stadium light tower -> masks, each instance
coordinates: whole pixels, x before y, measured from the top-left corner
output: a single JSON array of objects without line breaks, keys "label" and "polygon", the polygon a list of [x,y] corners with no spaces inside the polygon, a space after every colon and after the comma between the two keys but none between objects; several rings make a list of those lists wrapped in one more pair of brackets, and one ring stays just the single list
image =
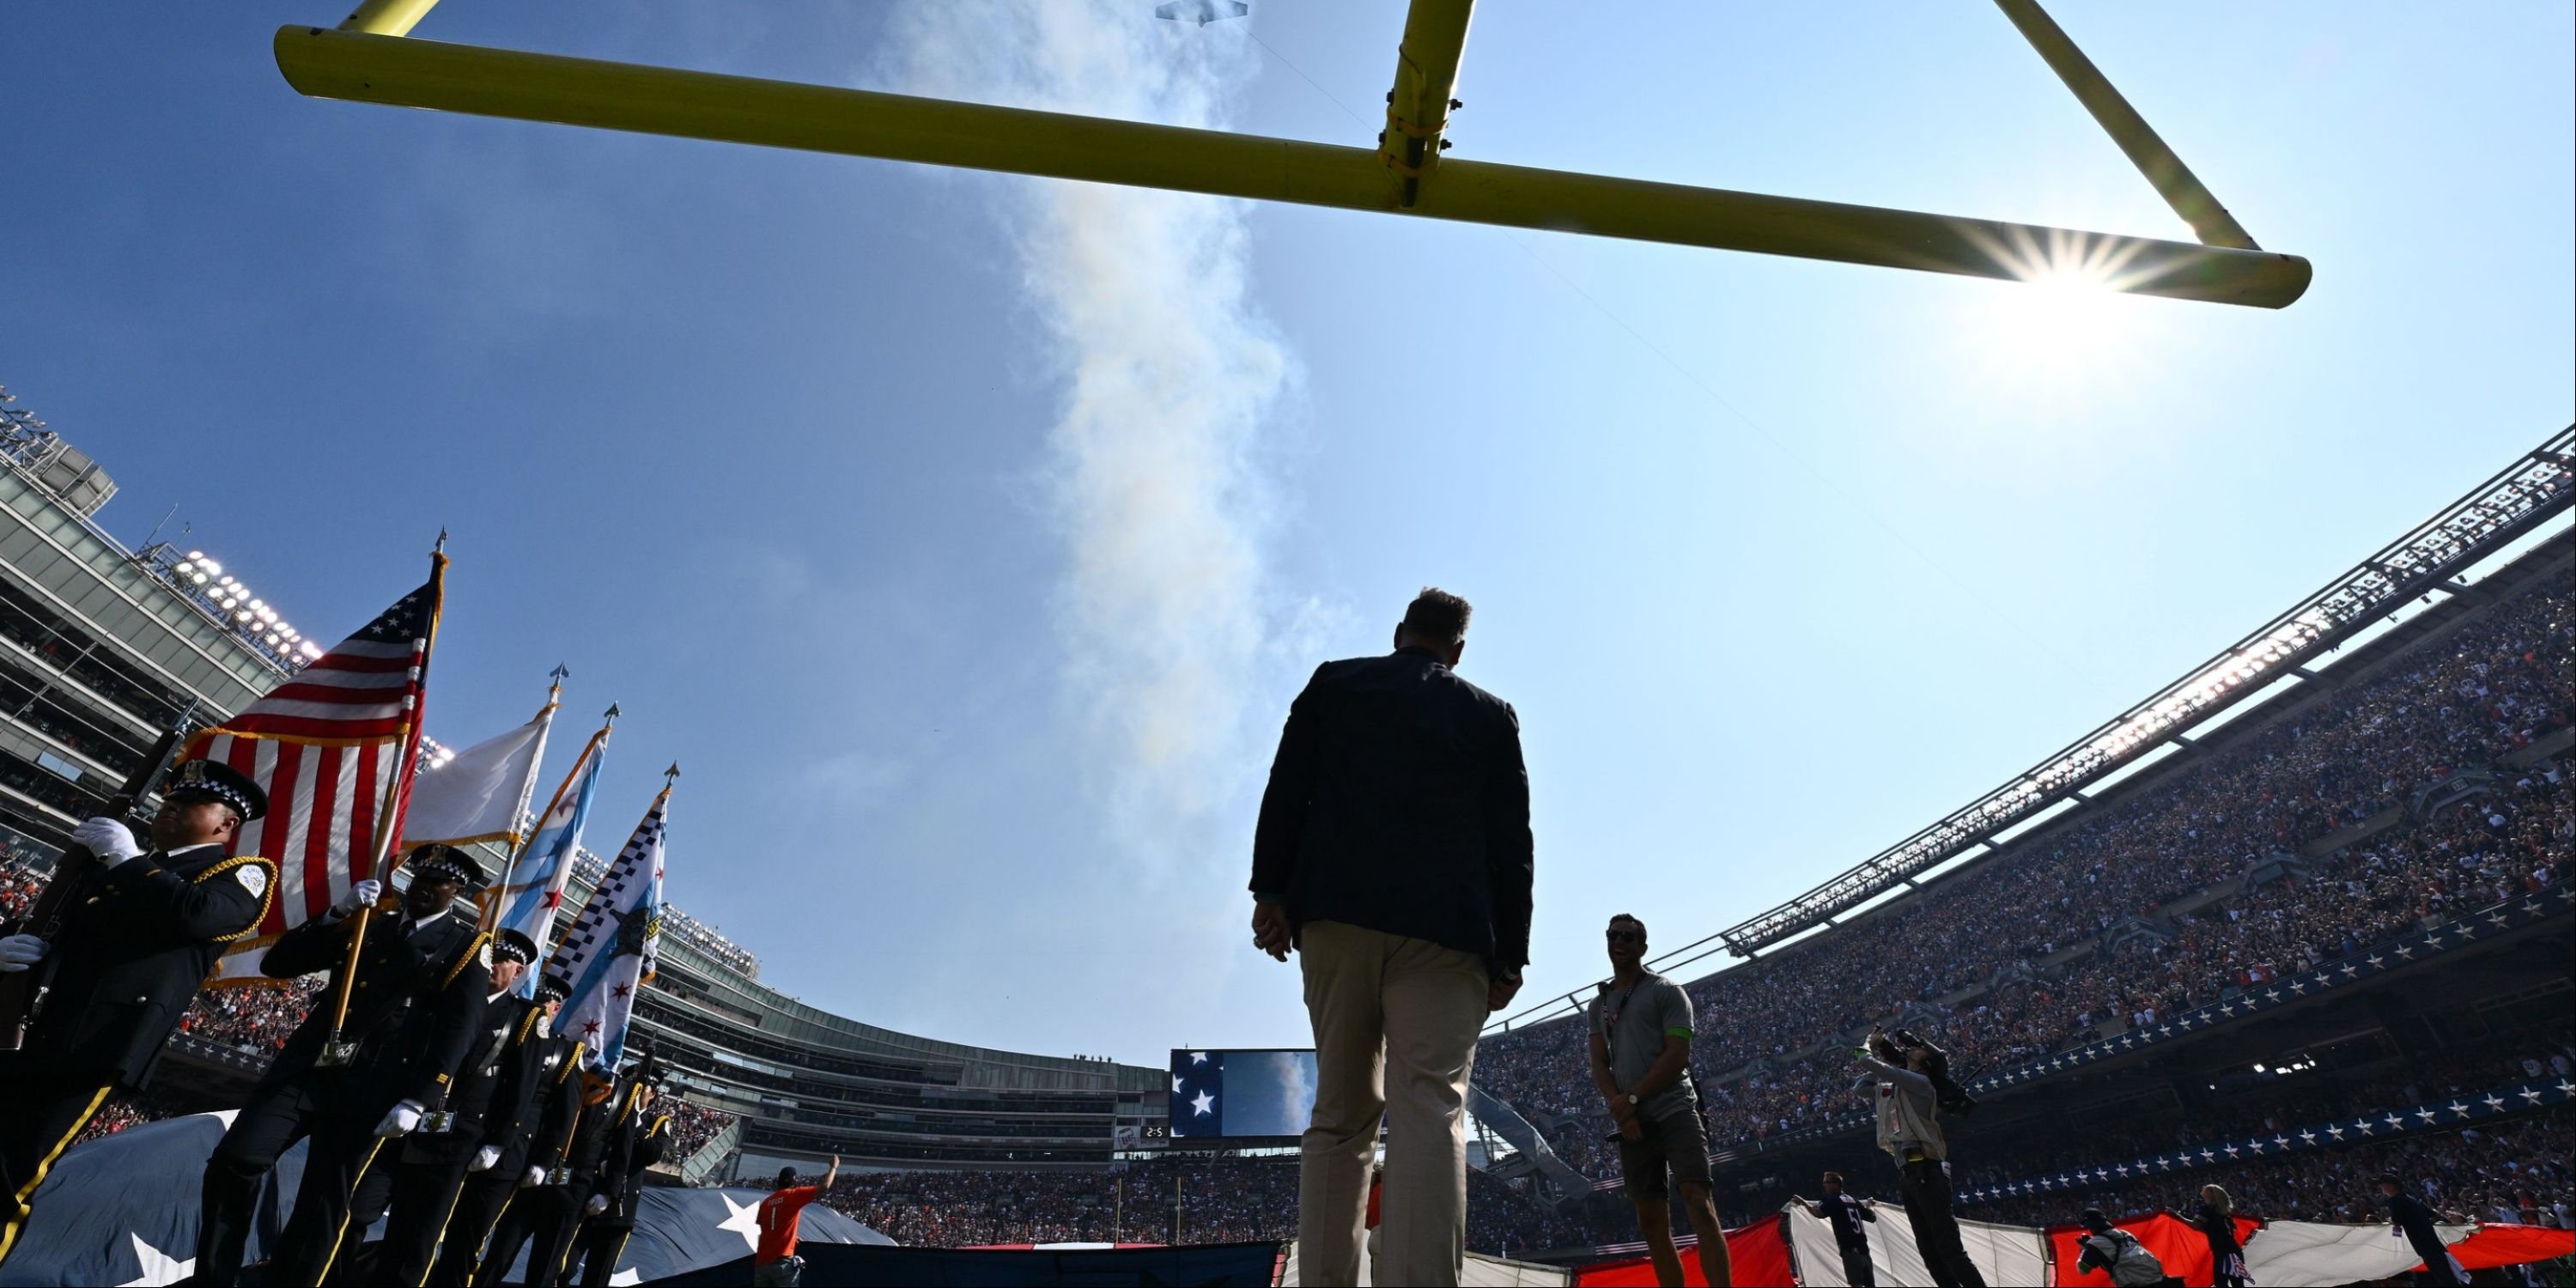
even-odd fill
[{"label": "stadium light tower", "polygon": [[2197,244],[1447,158],[1446,132],[1473,0],[1412,0],[1378,146],[1365,148],[409,39],[408,34],[437,0],[366,0],[337,28],[283,26],[273,38],[277,65],[293,89],[310,96],[1015,173],[2022,281],[2046,280],[2076,266],[2091,283],[2132,293],[2278,309],[2297,300],[2311,281],[2307,260],[2262,250],[2034,0],[1995,2],[2196,235]]}]

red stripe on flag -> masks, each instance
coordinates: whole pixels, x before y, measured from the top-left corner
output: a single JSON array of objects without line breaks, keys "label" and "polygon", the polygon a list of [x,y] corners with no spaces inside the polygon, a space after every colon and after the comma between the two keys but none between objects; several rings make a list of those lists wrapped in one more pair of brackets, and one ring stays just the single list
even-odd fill
[{"label": "red stripe on flag", "polygon": [[420,651],[415,647],[408,655],[391,657],[370,657],[338,652],[329,653],[307,665],[298,672],[299,677],[310,677],[336,670],[353,673],[396,673],[405,671],[418,664]]},{"label": "red stripe on flag", "polygon": [[329,878],[331,866],[331,837],[335,811],[340,804],[334,797],[345,748],[317,747],[312,749],[317,759],[303,861],[306,873],[305,893],[308,918],[323,916],[333,901],[333,888]]},{"label": "red stripe on flag", "polygon": [[375,877],[374,862],[375,825],[379,802],[377,778],[380,767],[380,744],[355,749],[357,760],[349,812],[350,818],[347,847],[349,867],[355,880]]}]

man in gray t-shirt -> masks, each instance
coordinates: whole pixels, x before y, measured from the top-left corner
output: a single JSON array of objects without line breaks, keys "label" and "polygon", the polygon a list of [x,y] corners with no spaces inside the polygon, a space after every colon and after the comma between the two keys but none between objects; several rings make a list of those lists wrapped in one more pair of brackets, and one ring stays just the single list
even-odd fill
[{"label": "man in gray t-shirt", "polygon": [[1612,918],[1605,935],[1614,978],[1602,985],[1589,1010],[1591,1073],[1616,1124],[1624,1184],[1635,1206],[1660,1283],[1678,1285],[1684,1280],[1672,1233],[1668,1183],[1681,1189],[1685,1212],[1699,1238],[1698,1253],[1706,1283],[1730,1283],[1726,1242],[1713,1204],[1706,1135],[1687,1068],[1694,1018],[1688,993],[1668,979],[1645,969],[1645,925],[1631,914]]}]

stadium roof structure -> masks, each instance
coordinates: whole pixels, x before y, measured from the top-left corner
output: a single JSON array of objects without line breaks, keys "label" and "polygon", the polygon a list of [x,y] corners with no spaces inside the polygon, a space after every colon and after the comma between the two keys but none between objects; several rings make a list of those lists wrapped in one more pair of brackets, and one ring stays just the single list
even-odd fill
[{"label": "stadium roof structure", "polygon": [[2269,308],[2285,307],[2303,295],[2312,273],[2304,258],[2264,251],[2034,0],[1995,2],[2199,240],[2173,241],[1444,158],[1473,0],[1412,0],[1383,131],[1365,148],[409,39],[408,34],[437,0],[365,0],[339,27],[283,26],[273,39],[277,65],[293,89],[310,96],[922,163],[2022,281],[2064,276],[2127,292]]},{"label": "stadium roof structure", "polygon": [[2576,504],[2576,426],[2563,429],[2421,524],[2183,676],[1982,796],[1878,854],[1794,899],[1664,955],[1657,962],[1665,970],[1709,954],[1712,942],[1742,958],[1835,919],[1983,845],[1978,858],[2011,844],[2003,834],[2093,800],[2084,790],[2168,747],[2190,750],[2193,732],[2284,680],[2320,681],[2326,674],[2310,667],[2421,596],[2481,594],[2461,577]]}]

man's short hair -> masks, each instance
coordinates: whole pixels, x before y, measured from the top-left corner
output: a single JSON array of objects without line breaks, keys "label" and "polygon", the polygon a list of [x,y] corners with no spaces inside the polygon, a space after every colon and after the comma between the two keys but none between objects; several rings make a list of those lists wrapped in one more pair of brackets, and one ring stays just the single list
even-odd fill
[{"label": "man's short hair", "polygon": [[1425,640],[1454,645],[1464,640],[1472,613],[1472,606],[1463,598],[1434,587],[1425,587],[1408,606],[1403,621],[1403,626],[1410,634]]},{"label": "man's short hair", "polygon": [[1836,1171],[1827,1171],[1823,1173],[1823,1180],[1827,1182],[1836,1183],[1841,1183],[1845,1180],[1842,1174]]},{"label": "man's short hair", "polygon": [[1628,923],[1634,926],[1642,942],[1647,938],[1647,928],[1645,923],[1639,918],[1632,914],[1623,912],[1615,915],[1609,919],[1609,924],[1614,926],[1622,922]]},{"label": "man's short hair", "polygon": [[782,1189],[792,1187],[797,1183],[798,1175],[793,1167],[782,1167],[777,1177],[776,1187]]}]

